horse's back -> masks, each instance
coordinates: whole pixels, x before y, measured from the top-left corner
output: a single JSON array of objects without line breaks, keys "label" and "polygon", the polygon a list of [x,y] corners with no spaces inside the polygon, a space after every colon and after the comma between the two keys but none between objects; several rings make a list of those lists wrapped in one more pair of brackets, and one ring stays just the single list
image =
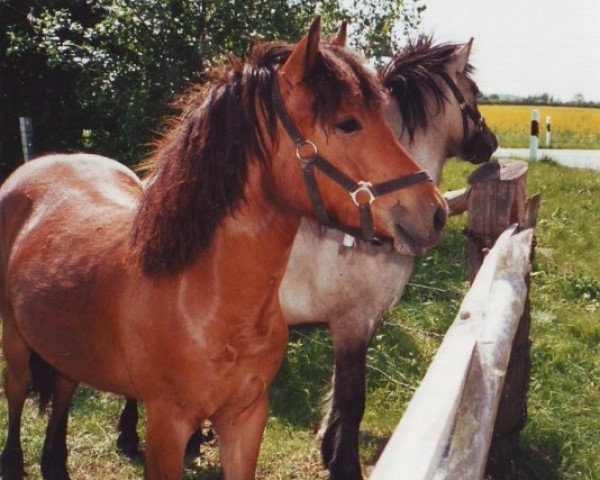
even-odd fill
[{"label": "horse's back", "polygon": [[4,202],[6,198],[19,193],[23,194],[32,201],[42,201],[46,202],[64,198],[70,193],[78,193],[79,197],[89,196],[93,199],[121,204],[124,202],[128,203],[141,191],[141,182],[131,170],[114,160],[98,155],[79,153],[80,154],[49,155],[41,157],[24,164],[12,173],[0,188],[0,203]]},{"label": "horse's back", "polygon": [[0,186],[0,230],[1,268],[7,266],[17,248],[43,239],[43,247],[47,248],[52,238],[81,236],[94,227],[101,229],[118,227],[118,223],[126,223],[125,218],[132,217],[142,188],[140,182],[132,171],[115,161],[98,155],[83,154],[51,155],[38,158],[21,166]]},{"label": "horse's back", "polygon": [[132,171],[114,160],[102,156],[87,154],[72,154],[68,155],[50,155],[38,158],[21,166],[0,186],[0,234],[5,242],[11,233],[15,234],[15,225],[34,220],[43,220],[44,214],[52,214],[55,219],[60,216],[69,216],[76,222],[78,217],[93,218],[97,216],[97,210],[107,208],[133,210],[142,188],[139,180]]}]

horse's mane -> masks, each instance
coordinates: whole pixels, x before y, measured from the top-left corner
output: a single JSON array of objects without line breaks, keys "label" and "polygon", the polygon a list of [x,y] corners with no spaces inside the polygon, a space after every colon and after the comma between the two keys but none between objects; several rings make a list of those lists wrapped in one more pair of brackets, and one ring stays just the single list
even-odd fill
[{"label": "horse's mane", "polygon": [[[268,165],[268,145],[277,142],[276,117],[272,101],[272,86],[276,70],[289,56],[292,46],[285,44],[264,44],[256,46],[246,64],[236,61],[207,73],[209,80],[205,85],[194,87],[183,96],[179,104],[183,105],[181,115],[169,121],[167,132],[157,143],[154,152],[144,163],[148,173],[147,185],[132,227],[131,242],[143,271],[149,275],[174,274],[181,271],[209,246],[215,230],[223,219],[234,212],[244,200],[244,192],[250,158]],[[339,47],[321,44],[315,67],[304,81],[313,97],[312,113],[314,120],[324,125],[331,125],[343,99],[360,92],[365,108],[377,108],[381,101],[381,85],[364,67],[361,59]],[[258,115],[264,118],[264,130],[259,127]]]},{"label": "horse's mane", "polygon": [[[406,47],[392,57],[389,63],[384,66],[380,72],[380,77],[383,84],[397,102],[402,116],[404,127],[408,130],[410,139],[412,142],[416,130],[420,128],[426,130],[428,126],[428,114],[426,108],[426,94],[429,90],[434,96],[438,109],[443,109],[446,98],[444,92],[436,81],[436,75],[445,70],[445,66],[450,60],[452,55],[461,45],[448,43],[434,44],[432,37],[426,36],[420,36],[414,41],[410,41]],[[467,74],[472,72],[473,68],[469,63],[466,70]]]}]

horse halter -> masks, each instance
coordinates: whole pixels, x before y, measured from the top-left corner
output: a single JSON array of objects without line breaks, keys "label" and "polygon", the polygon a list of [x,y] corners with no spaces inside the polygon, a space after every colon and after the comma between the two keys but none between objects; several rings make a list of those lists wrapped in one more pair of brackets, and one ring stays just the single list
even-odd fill
[{"label": "horse halter", "polygon": [[[272,91],[273,105],[288,135],[292,140],[296,148],[296,156],[300,162],[306,188],[318,222],[322,225],[334,228],[373,243],[383,243],[373,235],[374,233],[372,213],[370,206],[379,196],[409,187],[416,184],[432,180],[426,171],[419,171],[387,181],[376,184],[366,181],[360,181],[356,182],[318,154],[318,148],[314,143],[304,137],[295,123],[286,111],[280,91],[277,78],[274,77]],[[316,168],[347,191],[358,210],[361,223],[361,232],[357,232],[330,218],[327,212],[319,189],[314,170]],[[362,201],[358,196],[366,197],[366,201]]]},{"label": "horse halter", "polygon": [[484,117],[473,109],[466,101],[462,93],[449,75],[444,71],[439,72],[439,76],[443,79],[450,89],[458,102],[462,113],[463,129],[463,145],[467,144],[469,128],[468,119],[470,117],[474,124],[476,134],[481,133],[483,130],[485,124]]}]

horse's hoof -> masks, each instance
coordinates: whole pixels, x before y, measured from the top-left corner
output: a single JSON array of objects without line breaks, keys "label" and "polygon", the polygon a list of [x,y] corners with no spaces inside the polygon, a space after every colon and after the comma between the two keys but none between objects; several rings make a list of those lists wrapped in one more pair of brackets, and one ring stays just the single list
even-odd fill
[{"label": "horse's hoof", "polygon": [[4,469],[0,468],[0,479],[3,480],[22,480],[26,475],[26,473],[24,469]]},{"label": "horse's hoof", "polygon": [[59,467],[42,468],[42,476],[43,480],[70,480],[70,477],[65,467]]},{"label": "horse's hoof", "polygon": [[0,480],[20,480],[27,475],[24,469],[22,462],[17,462],[16,464],[7,462],[3,457],[1,462],[0,460]]},{"label": "horse's hoof", "polygon": [[139,454],[139,439],[125,439],[121,437],[118,437],[117,442],[117,448],[118,452],[131,459],[136,458]]},{"label": "horse's hoof", "polygon": [[356,467],[348,468],[348,466],[341,466],[341,468],[333,467],[330,470],[330,480],[363,480],[362,472],[361,471],[360,466]]}]

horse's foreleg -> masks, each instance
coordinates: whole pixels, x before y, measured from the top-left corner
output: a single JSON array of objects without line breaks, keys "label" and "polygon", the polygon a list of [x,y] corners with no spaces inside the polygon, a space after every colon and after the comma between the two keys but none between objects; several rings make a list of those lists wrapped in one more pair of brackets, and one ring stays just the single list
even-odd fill
[{"label": "horse's foreleg", "polygon": [[23,459],[20,436],[22,409],[27,396],[31,379],[31,373],[29,367],[29,359],[30,351],[18,333],[14,329],[9,322],[5,322],[2,340],[6,365],[4,381],[4,387],[8,405],[8,432],[6,442],[0,458],[0,475],[3,480],[19,480],[24,476]]},{"label": "horse's foreleg", "polygon": [[225,413],[211,419],[219,440],[219,450],[224,480],[250,480],[255,478],[256,465],[262,437],[266,423],[268,410],[268,395],[264,391],[256,401],[241,413],[235,414]]},{"label": "horse's foreleg", "polygon": [[[139,437],[137,432],[138,414],[137,400],[127,399],[119,419],[118,428],[119,434],[117,440],[117,450],[129,458],[135,458],[139,452]],[[185,456],[195,456],[199,454],[199,450],[203,440],[202,431],[199,429],[193,433],[188,442],[185,451]]]},{"label": "horse's foreleg", "polygon": [[185,412],[178,406],[158,401],[146,403],[146,437],[145,460],[145,479],[150,480],[180,480],[182,476],[185,446],[193,431],[194,422],[190,421]]},{"label": "horse's foreleg", "polygon": [[56,379],[53,392],[52,411],[47,428],[42,457],[41,466],[42,475],[45,480],[67,480],[70,478],[66,467],[67,459],[66,436],[67,430],[68,416],[72,397],[76,390],[78,383],[59,374]]},{"label": "horse's foreleg", "polygon": [[329,410],[324,420],[321,449],[322,459],[325,465],[329,469],[332,480],[353,480],[362,479],[358,445],[359,426],[363,416],[365,407],[365,379],[367,342],[352,346],[334,339],[335,369],[334,374],[332,396]]},{"label": "horse's foreleg", "polygon": [[117,440],[117,449],[127,457],[132,458],[138,454],[139,441],[139,437],[137,433],[138,413],[137,401],[131,399],[127,399],[125,406],[120,416],[118,427],[119,434]]}]

